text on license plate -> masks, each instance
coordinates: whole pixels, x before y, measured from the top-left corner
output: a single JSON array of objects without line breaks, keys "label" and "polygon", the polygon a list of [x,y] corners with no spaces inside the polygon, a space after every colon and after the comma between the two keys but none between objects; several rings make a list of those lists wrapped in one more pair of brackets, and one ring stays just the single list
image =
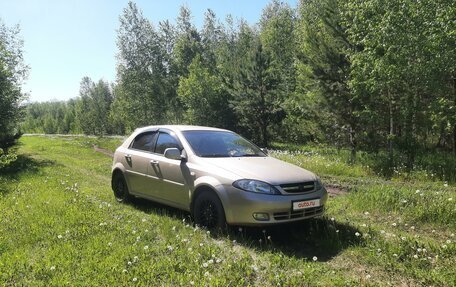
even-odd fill
[{"label": "text on license plate", "polygon": [[302,201],[293,202],[293,207],[292,205],[293,211],[306,209],[309,208],[316,207],[320,206],[320,199],[316,199],[312,200]]}]

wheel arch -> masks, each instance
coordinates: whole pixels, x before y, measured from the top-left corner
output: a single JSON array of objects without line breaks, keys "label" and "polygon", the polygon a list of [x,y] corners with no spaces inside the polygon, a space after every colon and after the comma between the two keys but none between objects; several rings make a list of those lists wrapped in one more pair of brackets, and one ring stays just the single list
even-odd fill
[{"label": "wheel arch", "polygon": [[193,217],[194,213],[194,206],[196,198],[201,194],[205,192],[209,192],[215,194],[220,201],[221,204],[223,208],[223,210],[225,214],[225,219],[227,215],[227,210],[226,205],[222,197],[219,193],[220,191],[215,187],[209,184],[205,183],[198,185],[194,190],[191,197],[190,206],[190,212]]}]

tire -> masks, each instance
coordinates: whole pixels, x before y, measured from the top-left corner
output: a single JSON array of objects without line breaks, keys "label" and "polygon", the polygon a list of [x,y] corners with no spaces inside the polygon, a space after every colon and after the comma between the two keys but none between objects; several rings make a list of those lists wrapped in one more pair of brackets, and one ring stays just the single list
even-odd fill
[{"label": "tire", "polygon": [[195,200],[193,212],[193,216],[196,224],[200,226],[205,227],[209,229],[217,229],[222,230],[226,228],[226,224],[225,213],[222,205],[220,200],[217,195],[213,192],[204,191],[199,194]]},{"label": "tire", "polygon": [[112,182],[112,189],[115,197],[117,201],[121,203],[125,203],[130,201],[131,197],[128,190],[128,186],[127,185],[124,177],[122,173],[118,172],[117,172],[113,175]]}]

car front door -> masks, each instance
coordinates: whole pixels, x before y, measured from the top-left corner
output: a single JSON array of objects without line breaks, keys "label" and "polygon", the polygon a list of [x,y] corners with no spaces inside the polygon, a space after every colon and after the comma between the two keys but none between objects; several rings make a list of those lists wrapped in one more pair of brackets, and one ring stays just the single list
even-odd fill
[{"label": "car front door", "polygon": [[164,153],[167,148],[177,148],[182,151],[182,147],[175,134],[167,130],[160,130],[155,146],[154,155],[151,160],[151,164],[149,167],[149,174],[157,176],[157,197],[167,202],[171,205],[182,208],[187,209],[189,205],[189,189],[184,177],[184,173],[187,169],[184,161],[165,158]]}]

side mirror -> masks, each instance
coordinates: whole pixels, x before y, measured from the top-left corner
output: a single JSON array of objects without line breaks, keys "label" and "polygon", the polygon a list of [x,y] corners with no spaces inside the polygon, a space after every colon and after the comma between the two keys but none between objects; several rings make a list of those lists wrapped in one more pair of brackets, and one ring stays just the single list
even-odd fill
[{"label": "side mirror", "polygon": [[178,160],[184,159],[183,158],[179,149],[177,148],[167,148],[166,150],[165,148],[164,156],[169,159]]},{"label": "side mirror", "polygon": [[268,155],[268,150],[265,148],[261,148],[260,150],[267,155]]}]

